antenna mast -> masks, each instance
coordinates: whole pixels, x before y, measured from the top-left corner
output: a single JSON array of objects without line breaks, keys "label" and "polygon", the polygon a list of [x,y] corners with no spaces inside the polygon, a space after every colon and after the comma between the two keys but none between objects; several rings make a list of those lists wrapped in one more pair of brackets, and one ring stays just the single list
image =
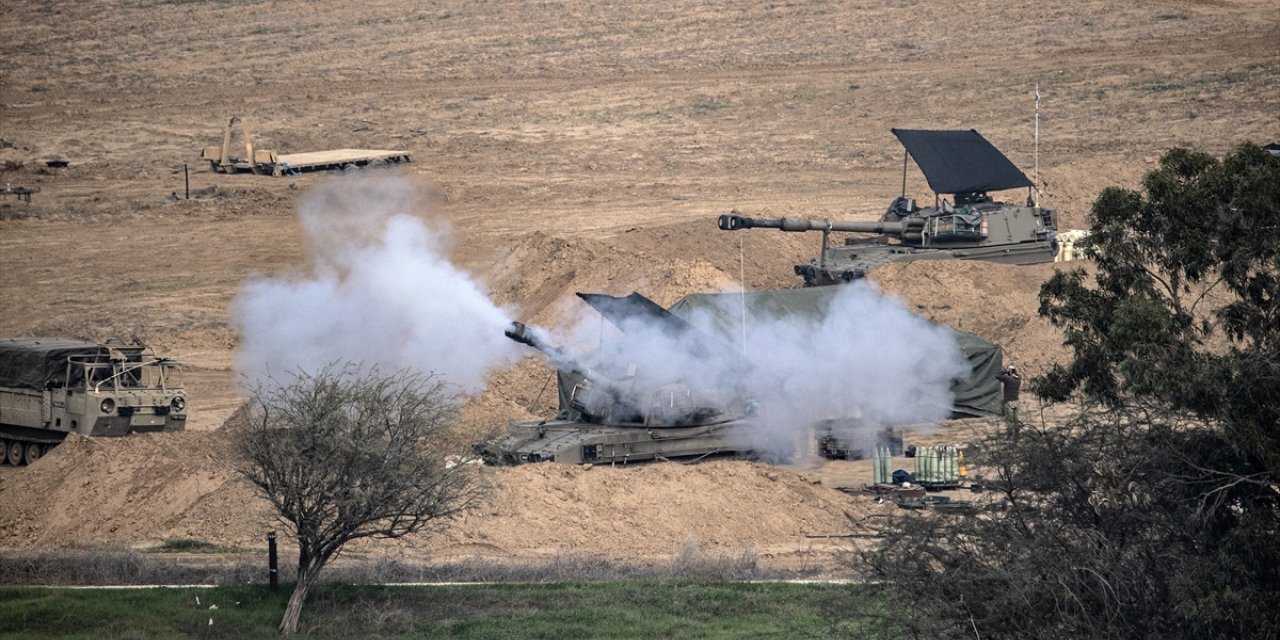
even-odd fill
[{"label": "antenna mast", "polygon": [[1035,91],[1035,130],[1034,165],[1034,189],[1036,196],[1036,205],[1037,207],[1040,194],[1040,187],[1038,157],[1039,135],[1040,109],[1039,111],[1041,97],[1037,81]]},{"label": "antenna mast", "polygon": [[745,299],[745,263],[743,243],[742,237],[739,241],[740,265],[740,275],[739,279],[741,288],[740,293],[741,326],[742,352],[745,357],[747,350],[747,317]]}]

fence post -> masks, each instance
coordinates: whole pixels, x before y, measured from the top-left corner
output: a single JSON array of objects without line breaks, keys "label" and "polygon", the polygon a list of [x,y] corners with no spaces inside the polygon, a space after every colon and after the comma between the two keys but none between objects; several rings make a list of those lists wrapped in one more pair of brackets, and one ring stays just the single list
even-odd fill
[{"label": "fence post", "polygon": [[275,530],[270,530],[267,535],[268,543],[269,583],[269,588],[273,591],[278,590],[278,565],[277,542],[277,535]]}]

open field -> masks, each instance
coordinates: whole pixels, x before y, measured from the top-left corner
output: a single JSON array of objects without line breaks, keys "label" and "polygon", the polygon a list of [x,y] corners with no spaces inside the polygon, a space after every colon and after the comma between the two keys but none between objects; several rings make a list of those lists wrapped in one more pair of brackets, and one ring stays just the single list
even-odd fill
[{"label": "open field", "polygon": [[[233,365],[239,340],[231,302],[247,278],[305,272],[310,266],[296,205],[326,176],[219,175],[198,160],[201,147],[218,144],[229,116],[251,117],[258,147],[292,153],[344,148],[405,149],[415,158],[401,175],[432,193],[431,218],[452,226],[451,257],[522,321],[554,325],[575,291],[641,292],[662,304],[739,281],[756,290],[797,285],[790,267],[818,250],[813,234],[720,233],[713,218],[732,209],[751,215],[874,219],[900,190],[902,154],[889,128],[976,128],[1030,174],[1034,165],[1033,91],[1042,94],[1038,163],[1047,205],[1058,208],[1063,228],[1082,227],[1092,200],[1104,185],[1134,186],[1165,149],[1180,144],[1219,154],[1235,144],[1280,139],[1280,21],[1274,0],[1091,2],[792,2],[506,3],[377,1],[366,3],[154,0],[146,2],[6,3],[0,29],[0,181],[40,189],[29,203],[0,198],[0,336],[140,337],[188,362],[192,412],[188,433],[64,445],[27,470],[0,469],[0,546],[28,551],[103,543],[150,546],[181,536],[233,546],[258,546],[272,519],[226,466],[227,436],[218,429],[242,401]],[[484,557],[535,561],[566,551],[615,558],[670,556],[689,540],[721,551],[752,549],[764,563],[789,568],[836,565],[846,546],[804,536],[839,533],[879,507],[831,490],[833,484],[869,481],[869,472],[853,463],[804,463],[785,470],[750,462],[719,461],[708,465],[589,469],[549,467],[489,470],[496,497],[437,538],[363,552],[420,558]],[[913,264],[883,267],[872,278],[917,312],[999,343],[1025,373],[1037,374],[1064,353],[1058,333],[1035,315],[1037,288],[1055,269],[970,263]],[[529,359],[496,373],[464,412],[466,427],[481,435],[512,419],[552,413],[546,366]],[[928,437],[958,442],[972,425],[956,425]],[[906,190],[927,199],[923,177],[911,170]],[[191,198],[184,199],[183,164],[190,165]]]}]

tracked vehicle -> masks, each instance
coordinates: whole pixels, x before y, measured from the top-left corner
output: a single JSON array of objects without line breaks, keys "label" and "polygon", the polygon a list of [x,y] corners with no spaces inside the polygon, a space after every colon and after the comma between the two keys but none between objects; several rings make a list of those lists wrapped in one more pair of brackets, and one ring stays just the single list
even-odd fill
[{"label": "tracked vehicle", "polygon": [[[891,129],[904,147],[903,190],[878,221],[836,221],[793,217],[758,219],[734,214],[720,215],[717,226],[725,232],[764,227],[789,232],[821,231],[821,251],[815,260],[794,266],[807,287],[837,284],[863,278],[868,270],[886,263],[930,259],[980,260],[1019,265],[1053,261],[1056,253],[1056,211],[1040,207],[1034,193],[1035,183],[976,131]],[[935,195],[933,207],[921,207],[906,195],[907,158],[914,158]],[[1027,187],[1026,204],[996,201],[990,193]],[[829,235],[834,231],[874,235],[847,239],[843,245],[833,246]]]},{"label": "tracked vehicle", "polygon": [[32,463],[72,433],[93,436],[121,436],[136,432],[177,431],[185,429],[187,400],[179,366],[174,360],[157,357],[149,347],[114,341],[105,344],[50,338],[17,338],[0,340],[0,443],[4,444],[3,463],[17,466]]},{"label": "tracked vehicle", "polygon": [[[839,289],[823,287],[740,293],[689,294],[667,310],[636,293],[623,297],[582,293],[576,294],[622,332],[621,341],[632,339],[645,348],[602,350],[576,357],[551,344],[540,330],[516,322],[505,331],[506,337],[539,350],[556,369],[559,409],[554,418],[510,425],[505,434],[476,446],[477,453],[489,464],[517,464],[547,461],[566,463],[610,463],[729,454],[784,459],[794,453],[798,441],[767,427],[763,410],[743,382],[749,379],[761,380],[740,350],[729,346],[739,336],[744,315],[753,324],[789,315],[823,315]],[[1001,370],[1001,348],[975,336],[954,331],[958,343],[969,364],[970,376],[952,383],[953,416],[995,415],[1001,410],[1001,386],[993,376]],[[827,456],[851,458],[889,434],[875,430],[884,428],[861,420],[835,417],[808,425],[809,431],[827,440],[819,452]]]},{"label": "tracked vehicle", "polygon": [[[609,362],[607,354],[597,354],[589,364],[550,344],[541,331],[517,322],[504,332],[507,337],[540,351],[557,369],[560,409],[554,419],[510,425],[507,434],[477,446],[477,451],[488,464],[516,464],[547,461],[566,463],[620,463],[658,459],[698,457],[749,451],[753,440],[749,403],[726,387],[690,385],[642,369],[636,362]],[[667,331],[684,336],[692,349],[722,352],[728,349],[639,294],[623,297],[578,293],[580,297],[624,332],[642,322],[657,321]]]}]

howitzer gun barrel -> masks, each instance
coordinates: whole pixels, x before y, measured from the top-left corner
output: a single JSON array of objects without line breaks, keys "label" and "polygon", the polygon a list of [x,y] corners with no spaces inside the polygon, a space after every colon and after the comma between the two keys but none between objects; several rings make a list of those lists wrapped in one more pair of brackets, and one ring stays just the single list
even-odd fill
[{"label": "howitzer gun barrel", "polygon": [[573,370],[581,369],[574,360],[558,348],[550,344],[537,334],[535,330],[520,322],[513,321],[510,327],[504,331],[504,335],[514,341],[531,347],[545,354],[552,363],[558,367]]},{"label": "howitzer gun barrel", "polygon": [[523,323],[514,320],[510,327],[504,331],[504,335],[514,341],[534,348],[542,352],[556,368],[570,372],[574,372],[589,378],[607,381],[608,379],[592,369],[580,363],[560,349],[548,343],[537,335],[535,331]]},{"label": "howitzer gun barrel", "polygon": [[813,219],[790,217],[771,219],[759,219],[736,215],[721,215],[718,220],[718,226],[721,230],[730,231],[754,228],[773,228],[788,232],[825,231],[876,233],[902,235],[908,231],[908,224],[904,222],[868,221],[832,221],[824,219]]},{"label": "howitzer gun barrel", "polygon": [[532,334],[532,333],[525,324],[514,320],[510,327],[504,331],[504,335],[513,341],[542,350],[542,341]]}]

